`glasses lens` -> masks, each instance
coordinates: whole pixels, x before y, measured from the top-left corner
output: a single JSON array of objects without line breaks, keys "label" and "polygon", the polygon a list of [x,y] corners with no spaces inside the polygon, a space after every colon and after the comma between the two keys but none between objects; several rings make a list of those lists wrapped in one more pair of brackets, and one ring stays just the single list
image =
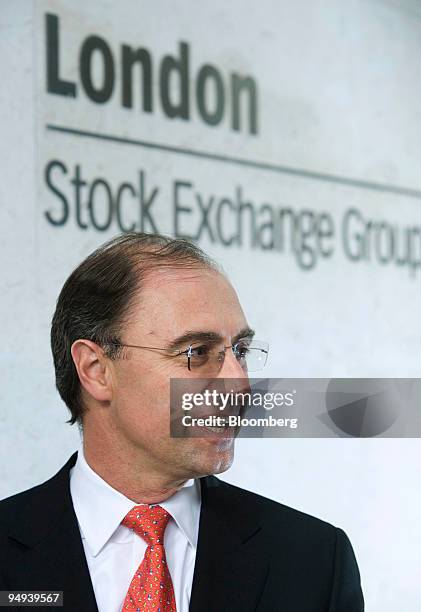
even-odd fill
[{"label": "glasses lens", "polygon": [[[212,377],[217,376],[221,369],[224,361],[224,352],[216,347],[210,347],[206,345],[190,346],[185,353],[188,359],[188,367],[190,371],[204,377]],[[264,342],[253,341],[251,345],[246,341],[239,341],[233,347],[233,352],[238,362],[245,372],[252,372],[262,370],[266,364],[268,353],[268,344]]]},{"label": "glasses lens", "polygon": [[247,345],[238,343],[238,351],[236,355],[241,365],[249,372],[253,372],[258,371],[264,368],[266,364],[268,355],[268,344],[264,342],[253,341],[251,345]]}]

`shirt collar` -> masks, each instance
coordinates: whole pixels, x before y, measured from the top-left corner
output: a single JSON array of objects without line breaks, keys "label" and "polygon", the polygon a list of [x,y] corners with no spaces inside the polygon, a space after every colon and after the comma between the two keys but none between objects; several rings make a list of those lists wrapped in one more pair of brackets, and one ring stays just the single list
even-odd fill
[{"label": "shirt collar", "polygon": [[[76,462],[70,473],[70,487],[72,499],[82,536],[87,542],[91,555],[96,556],[114,533],[121,525],[121,521],[136,503],[115,489],[99,476],[88,464],[84,456],[82,443],[78,451]],[[198,480],[188,479],[176,493],[166,500],[159,504],[170,513],[177,525],[194,549],[198,548],[197,544],[201,502],[200,497],[200,484]]]}]

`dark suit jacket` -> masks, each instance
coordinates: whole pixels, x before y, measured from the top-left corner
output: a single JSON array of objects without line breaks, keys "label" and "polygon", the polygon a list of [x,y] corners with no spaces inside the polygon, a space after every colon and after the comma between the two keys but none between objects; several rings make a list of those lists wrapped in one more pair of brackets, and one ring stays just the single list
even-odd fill
[{"label": "dark suit jacket", "polygon": [[[364,608],[359,572],[351,545],[345,533],[332,525],[256,494],[226,483],[213,476],[200,478],[202,498],[198,544],[189,612],[362,612]],[[0,502],[0,590],[64,590],[64,608],[65,612],[98,612],[93,589],[70,493],[69,472],[78,457],[75,452],[56,475],[44,483]]]}]

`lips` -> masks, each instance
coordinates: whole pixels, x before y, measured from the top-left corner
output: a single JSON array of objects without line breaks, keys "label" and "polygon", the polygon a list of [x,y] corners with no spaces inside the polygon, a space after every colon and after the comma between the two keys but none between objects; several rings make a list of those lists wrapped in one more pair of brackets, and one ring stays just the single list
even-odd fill
[{"label": "lips", "polygon": [[195,420],[188,428],[193,436],[198,437],[216,437],[216,439],[227,438],[235,438],[237,428],[230,426],[228,419],[218,414],[206,414],[199,417],[195,416]]}]

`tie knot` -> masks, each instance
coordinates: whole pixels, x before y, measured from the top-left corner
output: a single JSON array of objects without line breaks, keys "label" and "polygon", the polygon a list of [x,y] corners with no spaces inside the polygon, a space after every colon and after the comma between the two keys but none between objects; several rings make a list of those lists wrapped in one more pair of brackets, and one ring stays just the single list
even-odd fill
[{"label": "tie knot", "polygon": [[152,545],[163,544],[165,529],[171,515],[162,507],[158,505],[151,506],[145,505],[138,505],[133,507],[123,519],[122,524],[133,530],[146,541],[148,545]]}]

